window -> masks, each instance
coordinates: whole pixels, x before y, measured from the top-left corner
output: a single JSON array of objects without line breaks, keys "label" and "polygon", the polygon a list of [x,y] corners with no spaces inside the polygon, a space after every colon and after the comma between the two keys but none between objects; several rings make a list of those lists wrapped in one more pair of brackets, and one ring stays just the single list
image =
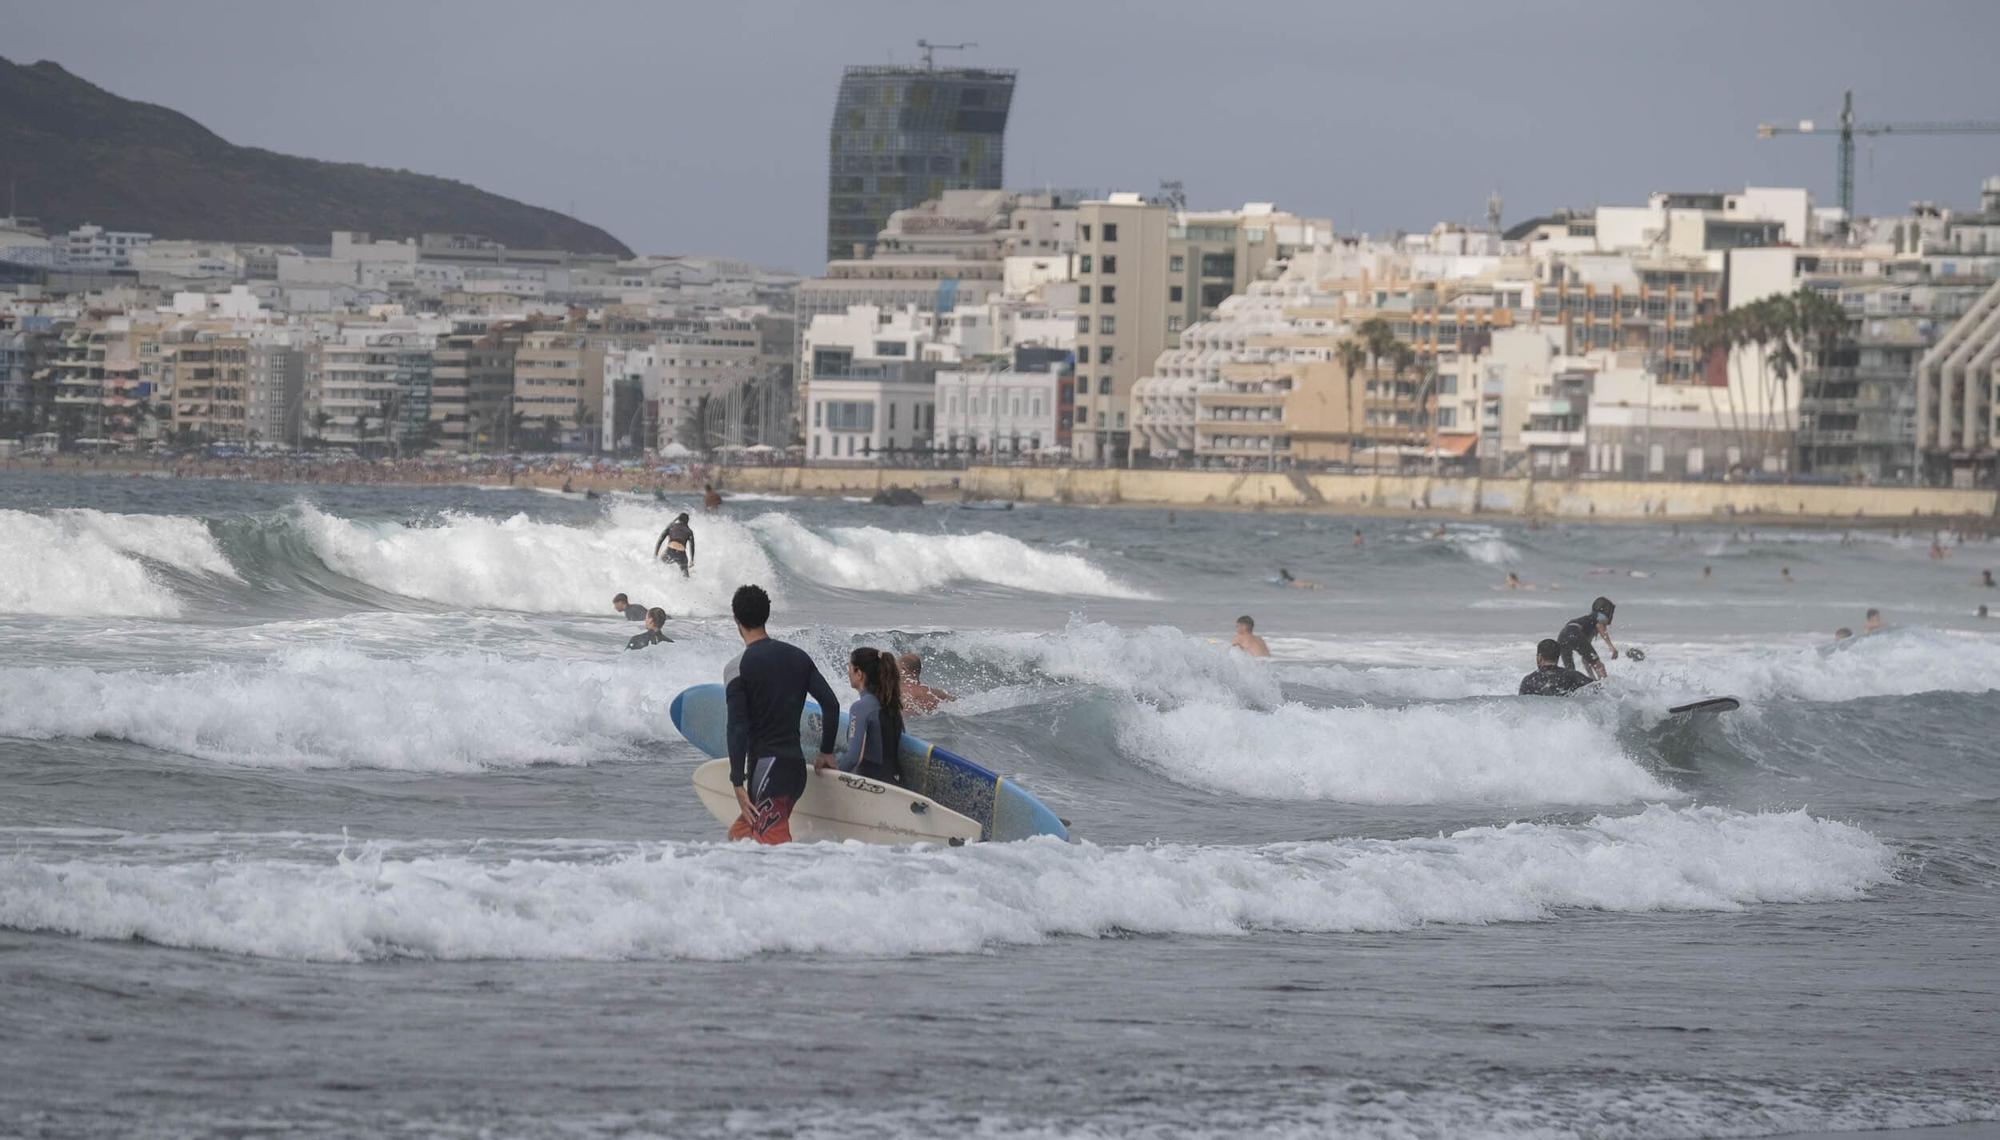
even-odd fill
[{"label": "window", "polygon": [[1090,318],[1086,315],[1079,315],[1077,318],[1077,332],[1081,334],[1087,334],[1090,330]]},{"label": "window", "polygon": [[1083,254],[1079,256],[1079,272],[1084,273],[1088,273],[1092,272],[1093,262],[1093,257],[1089,254]]},{"label": "window", "polygon": [[835,431],[872,431],[874,427],[874,415],[875,407],[874,403],[855,401],[829,401],[824,406],[826,413],[826,428]]},{"label": "window", "polygon": [[1115,242],[1117,239],[1117,225],[1114,223],[1107,223],[1103,225],[1103,241],[1108,242]]},{"label": "window", "polygon": [[1098,356],[1098,363],[1101,365],[1107,365],[1113,363],[1113,346],[1108,344],[1099,345]]},{"label": "window", "polygon": [[888,404],[887,413],[887,429],[892,431],[896,428],[897,414],[897,406],[892,402]]},{"label": "window", "polygon": [[822,426],[822,415],[825,404],[816,402],[814,405],[813,422],[814,427],[818,428]]},{"label": "window", "polygon": [[1177,332],[1181,331],[1184,325],[1184,319],[1179,315],[1173,315],[1168,317],[1167,326],[1168,332]]},{"label": "window", "polygon": [[1101,316],[1099,320],[1099,331],[1101,335],[1112,335],[1115,331],[1115,316],[1107,314]]},{"label": "window", "polygon": [[1109,376],[1102,376],[1099,381],[1099,394],[1108,396],[1112,394],[1113,377]]},{"label": "window", "polygon": [[1092,299],[1092,290],[1091,286],[1087,284],[1079,285],[1079,290],[1078,297],[1079,303],[1086,304],[1090,303]]},{"label": "window", "polygon": [[1122,412],[1117,412],[1115,421],[1116,427],[1121,430],[1125,429],[1126,425],[1126,413]]},{"label": "window", "polygon": [[1102,259],[1101,272],[1105,274],[1112,274],[1116,272],[1116,264],[1117,260],[1115,255],[1104,255]]},{"label": "window", "polygon": [[1172,285],[1169,290],[1169,299],[1171,303],[1184,303],[1184,287],[1180,285]]},{"label": "window", "polygon": [[815,433],[813,440],[813,455],[818,458],[821,454],[823,437]]},{"label": "window", "polygon": [[1103,285],[1101,291],[1101,301],[1105,304],[1111,304],[1115,303],[1115,286],[1109,285]]},{"label": "window", "polygon": [[1076,386],[1076,396],[1080,399],[1088,395],[1090,388],[1090,378],[1086,376],[1078,379]]},{"label": "window", "polygon": [[1081,240],[1086,241],[1091,240],[1092,228],[1092,224],[1084,223],[1079,225],[1080,236]]},{"label": "window", "polygon": [[1181,273],[1185,272],[1185,256],[1177,254],[1171,256],[1169,260],[1169,273]]},{"label": "window", "polygon": [[1096,427],[1101,430],[1105,428],[1106,424],[1107,414],[1102,411],[1096,412]]}]

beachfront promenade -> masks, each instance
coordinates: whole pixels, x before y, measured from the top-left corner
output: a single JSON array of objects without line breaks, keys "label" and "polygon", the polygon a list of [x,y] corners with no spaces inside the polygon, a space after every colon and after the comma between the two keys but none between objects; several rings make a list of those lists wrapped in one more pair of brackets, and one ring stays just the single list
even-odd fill
[{"label": "beachfront promenade", "polygon": [[1571,481],[1407,475],[1259,473],[1091,468],[974,467],[962,470],[831,467],[729,468],[718,472],[725,488],[782,493],[869,493],[887,487],[909,487],[933,497],[940,493],[1032,502],[1113,503],[1191,507],[1282,508],[1506,515],[1617,519],[1691,519],[1784,517],[1893,520],[1917,516],[1990,517],[2000,505],[1995,490],[1737,483],[1620,481]]}]

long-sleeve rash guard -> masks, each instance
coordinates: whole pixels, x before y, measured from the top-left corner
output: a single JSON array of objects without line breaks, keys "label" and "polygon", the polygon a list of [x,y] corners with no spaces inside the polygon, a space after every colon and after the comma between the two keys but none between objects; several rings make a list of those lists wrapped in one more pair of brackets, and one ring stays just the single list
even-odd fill
[{"label": "long-sleeve rash guard", "polygon": [[833,690],[806,652],[786,642],[767,638],[751,643],[725,671],[731,783],[740,787],[746,782],[748,761],[769,757],[777,760],[768,793],[796,798],[804,790],[805,774],[799,727],[805,698],[810,695],[818,702],[822,715],[820,753],[834,752],[839,722],[839,702]]}]

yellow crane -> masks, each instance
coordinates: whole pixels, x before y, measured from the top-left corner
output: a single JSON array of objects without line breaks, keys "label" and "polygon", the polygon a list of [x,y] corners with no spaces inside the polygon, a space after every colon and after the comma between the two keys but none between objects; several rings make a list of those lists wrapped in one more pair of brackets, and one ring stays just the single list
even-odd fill
[{"label": "yellow crane", "polygon": [[[1907,135],[2000,134],[2000,122],[1988,121],[1885,123],[1857,123],[1854,117],[1853,96],[1851,90],[1844,93],[1843,107],[1838,122],[1838,163],[1839,197],[1843,214],[1840,233],[1843,238],[1850,232],[1854,217],[1853,187],[1854,171],[1854,140],[1856,136]],[[1782,135],[1833,134],[1830,130],[1822,131],[1814,120],[1802,120],[1794,126],[1761,124],[1757,128],[1758,138],[1767,139]]]}]

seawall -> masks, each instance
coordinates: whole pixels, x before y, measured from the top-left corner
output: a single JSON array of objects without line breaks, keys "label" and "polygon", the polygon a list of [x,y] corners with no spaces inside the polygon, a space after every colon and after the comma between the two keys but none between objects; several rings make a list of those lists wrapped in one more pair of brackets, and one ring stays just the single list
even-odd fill
[{"label": "seawall", "polygon": [[1891,521],[1925,517],[1991,517],[2000,506],[2000,491],[1967,489],[1614,481],[1558,481],[1511,478],[1450,478],[1413,475],[1242,473],[1203,471],[988,467],[951,470],[856,467],[748,467],[716,472],[724,489],[811,494],[867,494],[888,487],[914,488],[930,499],[966,497],[1037,502],[1321,510],[1331,513],[1418,512],[1638,520],[1711,520],[1721,518],[1778,518]]}]

